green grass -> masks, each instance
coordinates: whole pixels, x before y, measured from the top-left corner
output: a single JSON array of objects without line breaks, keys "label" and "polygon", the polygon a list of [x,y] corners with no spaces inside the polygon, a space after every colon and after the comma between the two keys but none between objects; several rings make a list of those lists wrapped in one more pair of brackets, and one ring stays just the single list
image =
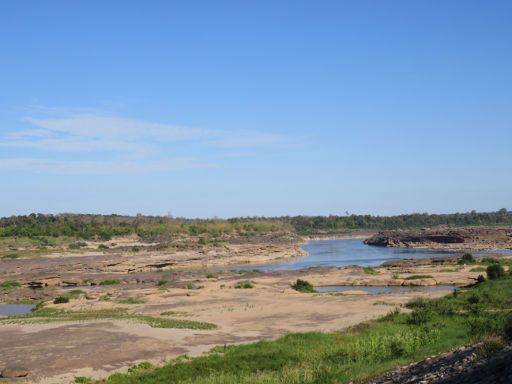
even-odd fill
[{"label": "green grass", "polygon": [[124,304],[144,304],[146,301],[144,299],[134,298],[129,298],[125,299],[119,300],[119,303]]},{"label": "green grass", "polygon": [[103,382],[111,384],[146,384],[169,383],[202,384],[322,384],[359,382],[393,368],[413,362],[467,343],[483,341],[482,353],[490,354],[502,347],[499,340],[505,329],[512,333],[512,277],[506,276],[498,279],[485,281],[472,288],[466,289],[439,299],[415,299],[407,305],[412,312],[405,314],[396,309],[380,319],[370,321],[343,332],[325,333],[306,333],[290,334],[273,341],[262,341],[252,344],[217,347],[208,354],[194,359],[180,358],[172,361],[160,368],[113,375]]},{"label": "green grass", "polygon": [[405,278],[405,280],[410,280],[427,279],[431,279],[434,277],[430,275],[423,275],[419,274],[421,275],[412,275]]},{"label": "green grass", "polygon": [[74,383],[79,384],[89,384],[93,383],[93,380],[90,378],[83,376],[79,376],[74,378]]},{"label": "green grass", "polygon": [[258,269],[252,269],[250,270],[233,270],[233,272],[235,272],[239,274],[255,274],[262,273],[264,272]]},{"label": "green grass", "polygon": [[6,260],[7,259],[15,259],[19,258],[19,255],[15,253],[10,253],[12,254],[7,254],[0,257],[0,259]]},{"label": "green grass", "polygon": [[22,286],[21,285],[18,281],[12,280],[7,280],[0,282],[0,288],[10,289],[14,288],[18,288]]},{"label": "green grass", "polygon": [[100,281],[100,285],[115,285],[120,284],[120,280],[116,279],[108,279],[101,282]]},{"label": "green grass", "polygon": [[486,271],[486,267],[474,267],[469,270],[469,272],[484,272]]},{"label": "green grass", "polygon": [[371,267],[363,267],[362,269],[364,272],[365,273],[369,275],[378,275],[380,272],[375,269]]},{"label": "green grass", "polygon": [[31,314],[20,316],[11,316],[0,318],[0,324],[5,323],[23,324],[38,323],[45,323],[75,321],[102,320],[106,319],[115,320],[131,320],[147,324],[154,328],[168,328],[191,329],[206,330],[215,329],[216,325],[210,323],[187,320],[164,318],[138,314],[131,314],[125,309],[116,309],[92,311],[67,311],[55,308],[48,308],[43,305],[39,305]]},{"label": "green grass", "polygon": [[254,286],[255,286],[253,282],[246,280],[248,281],[241,281],[236,283],[234,287],[234,288],[241,289],[247,289],[254,288]]}]

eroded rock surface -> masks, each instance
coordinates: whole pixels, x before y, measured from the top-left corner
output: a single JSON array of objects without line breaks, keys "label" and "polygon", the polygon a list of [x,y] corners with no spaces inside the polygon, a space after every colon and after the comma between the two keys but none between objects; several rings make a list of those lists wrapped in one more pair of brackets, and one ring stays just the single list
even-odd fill
[{"label": "eroded rock surface", "polygon": [[387,373],[377,378],[367,382],[367,384],[482,384],[512,383],[512,347],[508,347],[489,358],[482,357],[479,353],[479,345],[468,347],[463,347],[451,352],[397,369]]},{"label": "eroded rock surface", "polygon": [[443,228],[439,229],[427,229],[408,231],[384,231],[376,234],[365,240],[366,244],[375,246],[398,247],[441,248],[454,249],[478,249],[482,250],[489,249],[512,249],[512,228],[468,228],[452,229]]}]

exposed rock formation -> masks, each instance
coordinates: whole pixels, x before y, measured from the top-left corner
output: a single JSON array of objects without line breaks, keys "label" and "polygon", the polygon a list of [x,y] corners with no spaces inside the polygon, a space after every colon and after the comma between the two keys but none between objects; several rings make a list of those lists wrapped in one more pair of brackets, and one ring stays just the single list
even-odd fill
[{"label": "exposed rock formation", "polygon": [[377,246],[396,247],[440,248],[457,249],[512,249],[512,228],[479,228],[443,229],[429,229],[405,231],[400,230],[396,231],[384,231],[376,234],[365,240],[365,244]]},{"label": "exposed rock formation", "polygon": [[394,370],[366,383],[369,384],[487,384],[508,383],[512,383],[512,349],[509,347],[489,358],[484,358],[479,355],[479,344],[471,347],[463,347],[451,352]]}]

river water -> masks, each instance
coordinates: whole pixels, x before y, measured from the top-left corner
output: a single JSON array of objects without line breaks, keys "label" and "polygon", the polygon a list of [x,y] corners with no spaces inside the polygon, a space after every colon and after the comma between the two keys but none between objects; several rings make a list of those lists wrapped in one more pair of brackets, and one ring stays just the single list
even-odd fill
[{"label": "river water", "polygon": [[[304,246],[304,250],[308,252],[307,256],[295,258],[285,262],[273,264],[245,266],[237,267],[236,269],[282,270],[293,270],[312,267],[331,266],[340,267],[353,265],[364,266],[378,266],[388,260],[447,256],[448,255],[462,255],[464,252],[452,252],[440,250],[436,250],[371,246],[364,244],[362,240],[358,239],[352,239],[350,240],[319,240],[311,241]],[[486,254],[481,251],[474,254]],[[503,253],[498,251],[495,253]]]}]

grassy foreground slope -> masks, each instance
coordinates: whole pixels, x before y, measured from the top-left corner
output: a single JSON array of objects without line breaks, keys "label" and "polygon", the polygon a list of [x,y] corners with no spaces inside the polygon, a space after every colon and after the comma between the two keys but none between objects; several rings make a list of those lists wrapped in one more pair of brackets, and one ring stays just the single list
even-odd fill
[{"label": "grassy foreground slope", "polygon": [[115,374],[103,382],[120,384],[137,383],[186,383],[190,384],[269,383],[341,383],[358,382],[395,367],[433,355],[470,342],[484,341],[483,353],[501,346],[500,337],[505,333],[512,334],[512,277],[508,274],[501,278],[482,282],[474,287],[458,291],[451,295],[438,299],[417,299],[406,305],[411,310],[406,313],[395,311],[380,319],[369,322],[344,332],[290,334],[274,341],[263,341],[246,345],[218,347],[212,350],[208,355],[192,359],[183,358],[172,361],[162,368],[136,370],[128,374]]}]

